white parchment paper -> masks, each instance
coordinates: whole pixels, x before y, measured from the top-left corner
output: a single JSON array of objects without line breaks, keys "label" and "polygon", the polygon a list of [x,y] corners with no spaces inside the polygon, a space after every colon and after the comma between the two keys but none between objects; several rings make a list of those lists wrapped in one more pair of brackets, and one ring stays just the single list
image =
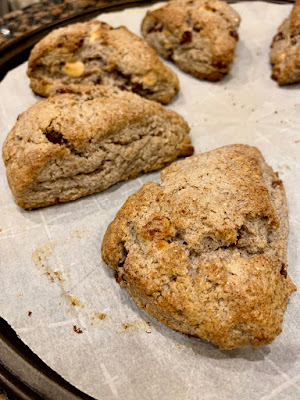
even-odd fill
[{"label": "white parchment paper", "polygon": [[[125,290],[116,283],[112,271],[101,261],[100,244],[107,226],[129,195],[133,193],[144,183],[151,180],[159,181],[159,173],[153,173],[115,186],[103,193],[83,198],[77,201],[33,211],[24,211],[15,205],[6,180],[4,164],[0,162],[0,312],[21,338],[41,359],[75,386],[98,399],[196,399],[223,400],[258,399],[295,400],[300,398],[300,306],[298,293],[292,295],[285,317],[283,332],[271,345],[256,349],[250,348],[231,351],[220,351],[209,343],[177,333],[159,323],[136,306]],[[296,284],[300,288],[299,253],[300,210],[299,204],[300,170],[299,166],[300,142],[300,85],[279,88],[271,78],[268,58],[270,42],[278,26],[290,10],[291,6],[248,1],[233,6],[241,15],[240,40],[237,46],[237,56],[229,76],[217,83],[200,82],[171,65],[180,78],[181,92],[169,107],[183,115],[191,126],[191,136],[196,152],[204,152],[226,144],[243,143],[257,146],[274,169],[278,171],[286,189],[290,208],[289,273]],[[31,92],[24,64],[9,73],[0,85],[0,146],[15,122],[18,115],[39,99]],[[119,12],[101,15],[101,19],[115,26],[123,24],[137,34],[147,7],[138,7]]]}]

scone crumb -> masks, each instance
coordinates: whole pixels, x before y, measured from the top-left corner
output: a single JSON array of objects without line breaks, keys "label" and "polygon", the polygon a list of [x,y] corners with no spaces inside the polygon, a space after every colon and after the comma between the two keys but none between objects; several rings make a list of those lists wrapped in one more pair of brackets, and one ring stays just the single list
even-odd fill
[{"label": "scone crumb", "polygon": [[83,333],[83,331],[75,325],[73,325],[73,331],[79,334]]},{"label": "scone crumb", "polygon": [[96,313],[95,317],[96,317],[101,320],[104,320],[105,319],[107,315],[104,313]]},{"label": "scone crumb", "polygon": [[73,306],[82,307],[80,308],[85,308],[85,306],[79,298],[74,296],[75,295],[66,294],[67,299],[70,301]]},{"label": "scone crumb", "polygon": [[96,323],[105,319],[106,319],[107,315],[104,313],[98,312],[96,312],[92,314],[91,321],[92,319],[91,325],[94,325],[94,322],[96,325]]}]

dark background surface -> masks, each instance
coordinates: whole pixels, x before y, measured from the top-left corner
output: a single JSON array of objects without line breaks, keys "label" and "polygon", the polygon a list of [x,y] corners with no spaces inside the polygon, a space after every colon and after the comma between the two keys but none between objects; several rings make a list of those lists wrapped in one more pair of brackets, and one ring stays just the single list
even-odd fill
[{"label": "dark background surface", "polygon": [[58,27],[81,21],[88,20],[100,14],[102,10],[106,12],[111,10],[122,9],[131,6],[135,6],[141,2],[152,4],[159,0],[146,1],[140,0],[41,0],[41,1],[25,8],[21,10],[13,11],[0,17],[0,81],[8,71],[28,59],[30,49],[47,34],[52,30]]}]

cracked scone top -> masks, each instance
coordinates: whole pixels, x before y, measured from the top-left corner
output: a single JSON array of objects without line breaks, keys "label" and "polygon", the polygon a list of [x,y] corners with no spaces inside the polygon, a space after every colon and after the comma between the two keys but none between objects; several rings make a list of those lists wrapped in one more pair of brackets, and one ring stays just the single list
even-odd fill
[{"label": "cracked scone top", "polygon": [[162,7],[153,11],[148,11],[142,23],[141,31],[146,40],[155,48],[160,55],[166,59],[173,61],[181,69],[199,79],[204,79],[212,81],[216,81],[222,79],[224,75],[228,73],[235,56],[234,54],[236,43],[238,39],[238,34],[237,30],[240,23],[240,16],[226,2],[217,0],[172,0]]},{"label": "cracked scone top", "polygon": [[156,53],[145,41],[132,33],[125,27],[114,28],[103,22],[95,21],[70,25],[53,31],[35,45],[29,57],[27,73],[31,81],[30,85],[33,91],[42,96],[48,96],[56,86],[72,84],[112,85],[124,90],[132,91],[148,99],[167,104],[179,90],[179,84],[176,74],[168,67],[161,62]]},{"label": "cracked scone top", "polygon": [[279,27],[277,33],[272,42],[270,56],[270,61],[272,65],[272,78],[277,81],[279,85],[282,85],[300,82],[300,0],[295,2],[295,3],[290,14]]},{"label": "cracked scone top", "polygon": [[129,92],[123,92],[115,88],[102,86],[89,87],[77,85],[59,89],[68,93],[58,94],[38,102],[18,117],[18,120],[8,135],[3,146],[3,157],[6,168],[7,179],[17,204],[25,208],[35,208],[72,200],[101,191],[120,181],[135,177],[142,173],[158,169],[170,163],[179,156],[191,155],[193,150],[189,136],[189,127],[182,117],[170,110],[165,109],[161,104],[148,100]]},{"label": "cracked scone top", "polygon": [[116,271],[117,281],[126,288],[137,304],[166,325],[181,332],[203,338],[226,350],[251,345],[257,346],[269,343],[282,331],[283,314],[286,309],[289,295],[297,289],[286,272],[286,254],[288,230],[288,212],[284,188],[278,176],[265,162],[261,154],[256,148],[243,145],[231,145],[206,153],[193,156],[173,164],[161,172],[162,183],[147,182],[135,195],[130,196],[106,231],[102,245],[102,255],[105,262]]}]

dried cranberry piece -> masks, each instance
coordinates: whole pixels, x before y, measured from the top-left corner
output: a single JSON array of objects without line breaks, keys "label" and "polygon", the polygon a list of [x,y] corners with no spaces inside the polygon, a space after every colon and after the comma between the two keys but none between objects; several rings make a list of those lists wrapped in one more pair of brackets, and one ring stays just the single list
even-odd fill
[{"label": "dried cranberry piece", "polygon": [[190,31],[184,31],[182,35],[180,40],[180,44],[190,43],[192,40],[192,32]]},{"label": "dried cranberry piece", "polygon": [[45,133],[45,134],[47,138],[51,143],[56,144],[62,144],[66,142],[66,141],[61,133],[57,132],[53,130],[51,131]]}]

